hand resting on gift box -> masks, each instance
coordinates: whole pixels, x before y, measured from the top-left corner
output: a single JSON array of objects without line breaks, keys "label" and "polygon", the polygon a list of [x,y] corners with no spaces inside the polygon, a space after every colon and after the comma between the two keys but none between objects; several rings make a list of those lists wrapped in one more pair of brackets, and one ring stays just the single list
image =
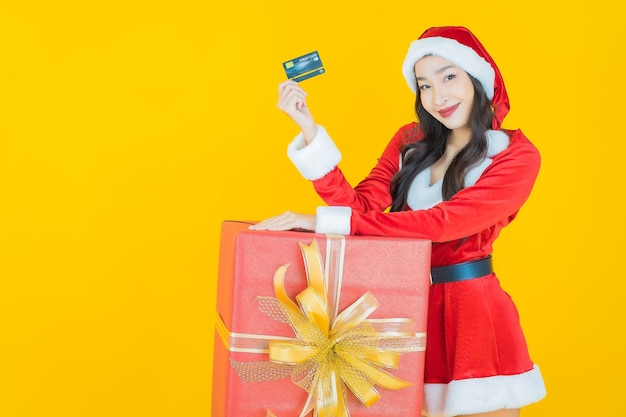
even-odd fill
[{"label": "hand resting on gift box", "polygon": [[249,227],[250,230],[260,230],[281,231],[290,230],[311,231],[315,231],[316,221],[316,216],[311,214],[303,214],[287,211],[279,215],[271,217],[256,224]]}]

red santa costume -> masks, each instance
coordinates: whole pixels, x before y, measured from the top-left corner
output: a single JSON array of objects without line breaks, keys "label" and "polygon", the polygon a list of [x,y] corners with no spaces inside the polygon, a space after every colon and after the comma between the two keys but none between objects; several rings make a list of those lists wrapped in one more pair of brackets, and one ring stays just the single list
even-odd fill
[{"label": "red santa costume", "polygon": [[[401,166],[401,150],[406,144],[422,138],[418,122],[405,125],[397,131],[367,178],[353,188],[337,166],[342,156],[324,128],[320,125],[312,142],[306,146],[301,134],[288,146],[288,155],[304,177],[312,181],[317,192],[329,206],[317,208],[316,232],[426,238],[432,241],[432,268],[490,258],[492,245],[502,229],[513,220],[530,193],[539,170],[540,158],[538,151],[520,130],[500,130],[501,121],[509,111],[508,98],[499,69],[480,43],[467,29],[458,27],[430,28],[411,45],[403,66],[403,73],[413,92],[417,89],[413,65],[426,55],[440,56],[463,69],[481,83],[494,108],[493,130],[487,131],[488,147],[486,158],[467,173],[464,188],[447,201],[442,201],[442,180],[430,186],[430,169],[420,172],[411,185],[408,197],[409,211],[384,212],[391,205],[390,182]],[[495,274],[489,270],[485,276],[460,281],[433,284],[430,289],[424,396],[424,413],[428,416],[452,416],[521,407],[539,400],[546,395],[540,370],[530,359],[516,308],[508,294],[502,289]]]}]

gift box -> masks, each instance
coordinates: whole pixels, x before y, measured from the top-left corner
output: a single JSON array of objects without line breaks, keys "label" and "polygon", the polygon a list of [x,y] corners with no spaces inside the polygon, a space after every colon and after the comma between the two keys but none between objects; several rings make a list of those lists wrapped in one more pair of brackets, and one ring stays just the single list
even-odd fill
[{"label": "gift box", "polygon": [[[336,389],[335,395],[352,417],[379,416],[419,416],[421,412],[424,357],[430,266],[431,242],[420,239],[356,236],[339,236],[290,231],[284,232],[250,231],[246,222],[225,221],[222,226],[218,278],[216,326],[214,349],[212,417],[263,417],[274,414],[279,417],[296,417],[317,406],[319,411],[320,392],[327,392],[329,385]],[[329,353],[331,358],[345,358],[349,368],[358,361],[362,366],[349,377],[334,374],[333,380],[317,390],[302,387],[307,376],[289,374],[295,365],[274,360],[281,354],[288,357],[307,354],[309,348],[318,351],[319,347],[302,346],[302,336],[295,331],[312,325],[306,319],[324,329],[323,308],[316,305],[321,300],[327,302],[331,329],[323,336],[343,341],[349,337],[336,335],[351,326],[350,322],[359,322],[357,333],[383,335],[375,350],[383,352],[390,342],[409,340],[396,365],[390,368],[387,358],[394,355],[381,354],[385,359],[353,359],[350,352]],[[369,379],[400,381],[399,386],[369,389],[365,399],[356,395],[363,383],[350,381],[352,377],[367,379],[363,374],[374,375]],[[299,368],[300,373],[308,373],[307,387],[314,385],[321,368],[329,368],[322,364],[316,369]],[[323,290],[311,282],[314,275],[323,275]],[[289,323],[284,317],[293,317],[296,307],[305,312]],[[252,374],[255,382],[246,381],[246,374]],[[387,338],[395,333],[402,334],[400,338]],[[390,349],[403,351],[404,345]],[[288,296],[292,301],[278,301]],[[367,320],[354,319],[359,314]],[[300,303],[311,303],[304,309]]]}]

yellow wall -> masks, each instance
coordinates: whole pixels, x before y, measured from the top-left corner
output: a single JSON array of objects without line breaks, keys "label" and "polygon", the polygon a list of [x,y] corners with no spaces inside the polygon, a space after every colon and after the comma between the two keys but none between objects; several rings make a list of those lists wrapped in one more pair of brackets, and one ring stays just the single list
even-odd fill
[{"label": "yellow wall", "polygon": [[266,1],[235,2],[135,0],[3,2],[0,20],[0,416],[151,416],[209,416],[212,330],[220,220],[226,219],[260,219],[286,210],[311,211],[320,201],[286,158],[285,147],[297,130],[276,108],[276,86],[284,77],[281,62],[317,48],[329,72],[305,82],[316,119],[327,127],[344,153],[343,169],[354,182],[366,174],[397,127],[413,119],[411,95],[399,70],[409,42],[432,25],[461,24],[472,28],[498,62],[508,86],[513,108],[505,127],[521,127],[543,153],[543,166],[534,194],[497,245],[496,263],[504,285],[518,304],[532,353],[545,375],[549,397],[524,411],[526,416],[623,415],[624,350],[618,330],[623,329],[623,240],[624,140],[619,125],[624,119],[624,74],[618,59],[623,53],[623,17],[611,9],[610,2],[485,1],[414,2]]}]

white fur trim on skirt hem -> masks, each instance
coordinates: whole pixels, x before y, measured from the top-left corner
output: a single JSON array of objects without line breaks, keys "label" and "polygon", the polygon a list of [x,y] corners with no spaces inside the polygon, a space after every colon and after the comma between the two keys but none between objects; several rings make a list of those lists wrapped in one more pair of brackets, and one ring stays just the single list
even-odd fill
[{"label": "white fur trim on skirt hem", "polygon": [[461,415],[488,412],[503,409],[515,409],[539,401],[547,394],[539,368],[536,364],[533,369],[521,374],[506,376],[498,376],[460,380],[455,380],[447,384],[437,384],[425,383],[424,390],[423,415],[430,417],[449,417]]}]

